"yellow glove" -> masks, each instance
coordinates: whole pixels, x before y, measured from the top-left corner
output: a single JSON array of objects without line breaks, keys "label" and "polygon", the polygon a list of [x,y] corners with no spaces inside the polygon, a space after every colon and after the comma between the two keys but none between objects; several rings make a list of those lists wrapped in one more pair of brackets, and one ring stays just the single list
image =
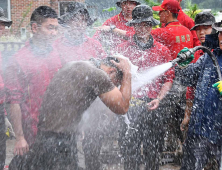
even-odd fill
[{"label": "yellow glove", "polygon": [[213,87],[217,87],[220,94],[222,97],[222,81],[218,81],[217,83],[213,84]]}]

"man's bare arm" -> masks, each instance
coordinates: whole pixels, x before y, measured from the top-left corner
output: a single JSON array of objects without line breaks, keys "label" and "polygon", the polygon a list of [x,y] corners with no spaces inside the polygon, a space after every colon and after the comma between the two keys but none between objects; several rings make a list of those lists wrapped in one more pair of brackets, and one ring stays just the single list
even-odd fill
[{"label": "man's bare arm", "polygon": [[149,104],[148,102],[148,106],[149,110],[154,110],[158,108],[160,102],[166,95],[172,87],[172,84],[174,83],[170,82],[166,82],[162,87],[160,92],[157,97],[157,99],[152,100]]},{"label": "man's bare arm", "polygon": [[27,142],[24,137],[22,125],[22,118],[21,109],[19,104],[10,104],[9,107],[9,112],[13,128],[15,133],[16,139],[15,147],[14,150],[14,154],[21,155],[22,155],[29,150],[29,146],[28,146]]},{"label": "man's bare arm", "polygon": [[120,89],[119,89],[116,87],[111,91],[100,95],[101,100],[106,104],[106,106],[110,108],[114,113],[119,114],[125,114],[128,110],[129,106],[129,102],[131,98],[131,80],[130,65],[128,60],[126,59],[119,58],[117,59],[121,62],[117,63],[113,63],[123,72],[123,76]]}]

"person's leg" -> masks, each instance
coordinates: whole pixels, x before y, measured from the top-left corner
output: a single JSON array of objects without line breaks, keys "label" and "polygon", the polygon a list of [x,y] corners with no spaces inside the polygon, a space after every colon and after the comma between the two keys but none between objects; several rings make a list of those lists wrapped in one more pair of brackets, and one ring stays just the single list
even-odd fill
[{"label": "person's leg", "polygon": [[120,123],[122,127],[120,127],[121,130],[119,134],[119,144],[121,153],[124,159],[124,169],[127,170],[139,170],[139,168],[141,161],[141,143],[143,136],[142,128],[141,126],[143,122],[142,117],[143,111],[144,113],[144,109],[141,105],[137,106],[133,105],[135,106],[131,106],[127,114],[130,121],[130,127],[128,127],[124,120],[121,120],[121,123]]},{"label": "person's leg", "polygon": [[181,168],[180,170],[202,170],[207,164],[211,156],[211,155],[209,152],[209,146],[207,143],[206,139],[197,137],[193,137],[188,136],[183,147],[183,156]]},{"label": "person's leg", "polygon": [[2,103],[0,106],[0,170],[3,170],[4,168],[6,156],[6,141],[5,126],[5,117],[4,106]]},{"label": "person's leg", "polygon": [[159,108],[153,111],[147,111],[144,118],[145,121],[143,125],[145,130],[144,131],[144,139],[143,141],[144,149],[143,151],[145,159],[145,169],[148,170],[159,170],[160,156],[164,143],[164,139],[163,120],[163,116],[164,118],[162,111],[163,108]]},{"label": "person's leg", "polygon": [[101,164],[99,158],[103,140],[103,135],[98,132],[99,131],[93,130],[88,129],[84,131],[85,137],[84,135],[84,139],[82,143],[85,158],[85,162],[86,170],[99,170],[101,168]]}]

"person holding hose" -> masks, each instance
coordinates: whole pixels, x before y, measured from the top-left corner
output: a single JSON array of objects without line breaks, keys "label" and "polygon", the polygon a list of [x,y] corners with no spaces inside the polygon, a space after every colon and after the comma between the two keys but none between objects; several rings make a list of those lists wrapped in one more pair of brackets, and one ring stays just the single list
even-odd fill
[{"label": "person holding hose", "polygon": [[[197,14],[195,18],[195,26],[190,29],[196,31],[198,39],[200,40],[202,45],[206,46],[205,40],[207,35],[213,34],[216,31],[214,30],[213,30],[212,26],[215,22],[215,17],[209,12],[201,12]],[[187,87],[186,98],[186,106],[184,118],[181,124],[181,129],[183,132],[186,128],[187,129],[190,118],[190,115],[193,104],[194,95],[195,87]],[[194,56],[195,56],[194,60],[191,62],[194,63],[199,59],[199,57],[203,55],[205,53],[201,50],[197,52],[196,52]]]},{"label": "person holding hose", "polygon": [[[181,170],[199,170],[203,169],[210,159],[214,158],[218,161],[216,165],[219,169],[220,165],[221,150],[222,138],[222,89],[222,80],[220,80],[215,66],[214,66],[213,62],[206,52],[204,55],[200,57],[196,63],[186,64],[190,62],[183,63],[183,62],[178,65],[182,65],[187,67],[183,69],[176,69],[176,76],[180,77],[180,81],[183,85],[190,86],[196,86],[194,101],[194,107],[192,109],[187,136],[183,147],[184,155],[182,161]],[[211,26],[219,32],[218,38],[213,41],[219,41],[219,48],[214,49],[213,53],[216,57],[219,65],[220,73],[222,69],[222,22],[216,23]],[[180,52],[188,51],[187,47]]]}]

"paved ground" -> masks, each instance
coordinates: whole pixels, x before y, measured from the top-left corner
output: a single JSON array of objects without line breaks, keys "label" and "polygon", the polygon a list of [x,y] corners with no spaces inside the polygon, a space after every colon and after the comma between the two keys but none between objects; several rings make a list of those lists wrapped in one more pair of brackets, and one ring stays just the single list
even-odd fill
[{"label": "paved ground", "polygon": [[[15,140],[7,140],[7,150],[6,165],[9,165],[10,162],[13,157],[13,148]],[[123,170],[123,165],[121,164],[109,165],[105,165],[104,163],[103,168],[103,170]],[[163,166],[161,166],[160,170],[179,170],[180,167],[179,166],[175,166],[171,164],[167,164]],[[84,168],[84,158],[82,154],[79,154],[79,156],[80,166]],[[145,169],[142,166],[141,165],[141,170]]]}]

